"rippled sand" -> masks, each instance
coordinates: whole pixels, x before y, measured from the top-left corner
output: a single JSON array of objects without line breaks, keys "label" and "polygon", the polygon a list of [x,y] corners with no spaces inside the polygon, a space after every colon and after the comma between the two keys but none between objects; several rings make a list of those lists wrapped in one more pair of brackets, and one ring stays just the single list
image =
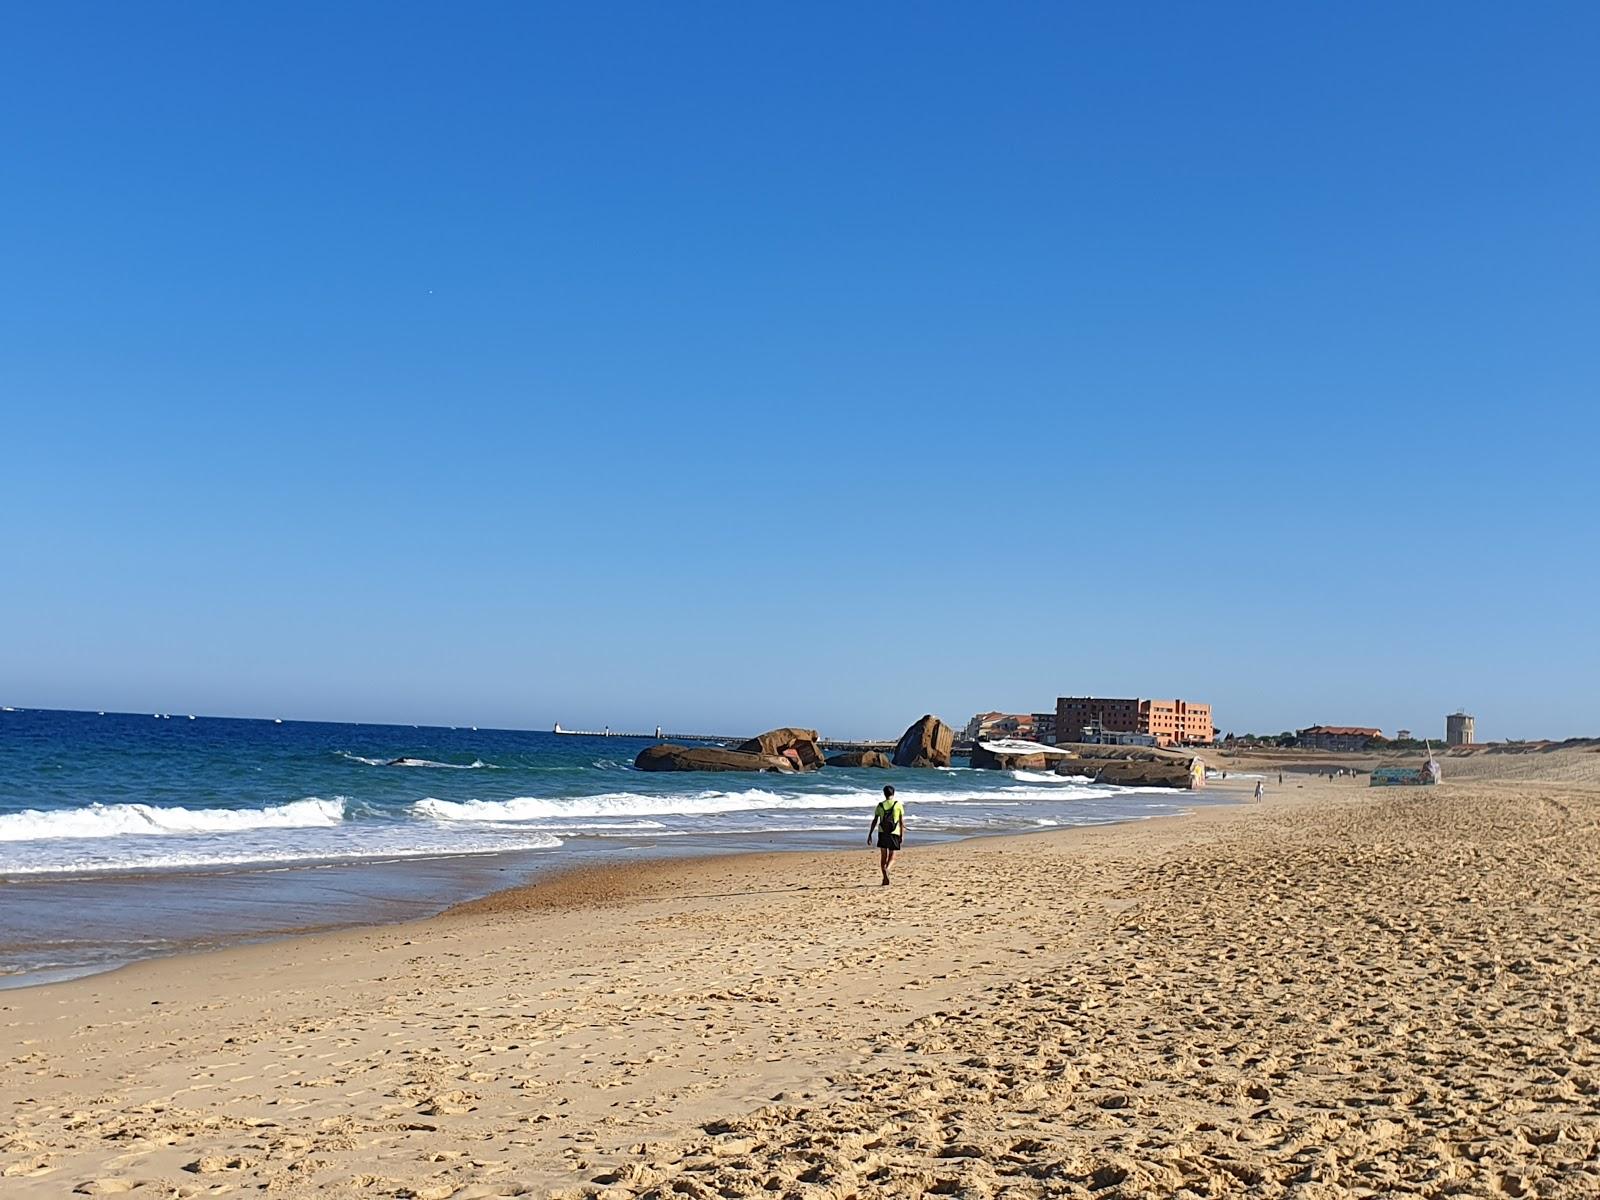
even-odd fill
[{"label": "rippled sand", "polygon": [[1350,1196],[1370,1195],[1595,1197],[1600,1181],[1600,786],[1475,780],[1428,791],[1368,790],[1346,781],[1272,787],[1267,800],[1177,820],[910,851],[892,889],[876,887],[875,854],[790,854],[606,871],[497,897],[433,921],[144,964],[112,976],[1,995],[0,1192],[21,1197],[71,1194],[473,1197]]}]

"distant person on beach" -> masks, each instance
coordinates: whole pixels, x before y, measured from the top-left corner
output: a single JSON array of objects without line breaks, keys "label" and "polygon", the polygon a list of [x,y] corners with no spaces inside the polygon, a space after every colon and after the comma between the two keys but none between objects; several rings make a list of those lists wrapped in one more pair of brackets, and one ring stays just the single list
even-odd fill
[{"label": "distant person on beach", "polygon": [[895,789],[891,784],[883,788],[884,798],[875,808],[867,839],[870,847],[875,830],[877,835],[877,845],[880,851],[880,865],[883,887],[890,884],[889,868],[903,843],[904,810],[902,803],[895,799]]},{"label": "distant person on beach", "polygon": [[1264,795],[1264,781],[1259,779],[1255,782],[1254,793],[1254,798],[1258,800],[1262,799]]}]

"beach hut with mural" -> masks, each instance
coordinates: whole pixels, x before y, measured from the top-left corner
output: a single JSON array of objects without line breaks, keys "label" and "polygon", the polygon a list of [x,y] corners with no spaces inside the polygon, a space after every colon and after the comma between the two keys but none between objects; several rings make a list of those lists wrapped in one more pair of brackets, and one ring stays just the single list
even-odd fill
[{"label": "beach hut with mural", "polygon": [[1416,767],[1395,765],[1375,767],[1370,776],[1370,786],[1428,786],[1438,784],[1442,777],[1439,763],[1433,755],[1430,746],[1426,762]]}]

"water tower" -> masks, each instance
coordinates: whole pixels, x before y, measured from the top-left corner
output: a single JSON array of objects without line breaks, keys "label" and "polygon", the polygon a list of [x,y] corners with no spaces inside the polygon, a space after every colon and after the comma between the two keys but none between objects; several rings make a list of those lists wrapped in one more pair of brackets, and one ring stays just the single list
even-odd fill
[{"label": "water tower", "polygon": [[1450,747],[1470,745],[1474,744],[1474,717],[1460,710],[1446,717],[1446,744]]}]

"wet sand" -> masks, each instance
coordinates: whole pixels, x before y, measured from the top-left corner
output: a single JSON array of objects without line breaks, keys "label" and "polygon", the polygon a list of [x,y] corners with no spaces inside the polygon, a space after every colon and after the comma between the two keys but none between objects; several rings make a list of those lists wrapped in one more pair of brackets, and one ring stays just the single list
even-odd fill
[{"label": "wet sand", "polygon": [[[462,902],[513,886],[617,861],[692,858],[782,850],[824,851],[857,844],[859,828],[678,834],[609,832],[602,836],[569,835],[562,847],[347,861],[228,865],[210,868],[0,876],[0,990],[82,977],[148,958],[294,935],[426,918]],[[1141,811],[1167,813],[1214,802],[1209,794],[1165,793],[1063,801],[1045,808],[1053,825],[1097,824],[1137,818]],[[944,827],[918,835],[924,845],[995,834]],[[1021,809],[1013,800],[1002,807]]]},{"label": "wet sand", "polygon": [[915,848],[883,890],[870,851],[743,856],[603,869],[501,894],[413,925],[349,931],[145,963],[108,975],[0,995],[5,1052],[0,1072],[0,1184],[8,1197],[82,1194],[456,1197],[533,1196],[1133,1196],[1600,1195],[1600,790],[1594,784],[1472,781],[1429,790],[1367,789],[1349,781],[1271,785],[1265,804],[1202,808],[1191,818]]},{"label": "wet sand", "polygon": [[480,895],[532,875],[540,861],[535,855],[417,859],[403,862],[317,865],[222,871],[152,872],[70,878],[25,876],[0,880],[0,990],[89,975],[138,960],[256,940],[434,915],[455,899]]}]

